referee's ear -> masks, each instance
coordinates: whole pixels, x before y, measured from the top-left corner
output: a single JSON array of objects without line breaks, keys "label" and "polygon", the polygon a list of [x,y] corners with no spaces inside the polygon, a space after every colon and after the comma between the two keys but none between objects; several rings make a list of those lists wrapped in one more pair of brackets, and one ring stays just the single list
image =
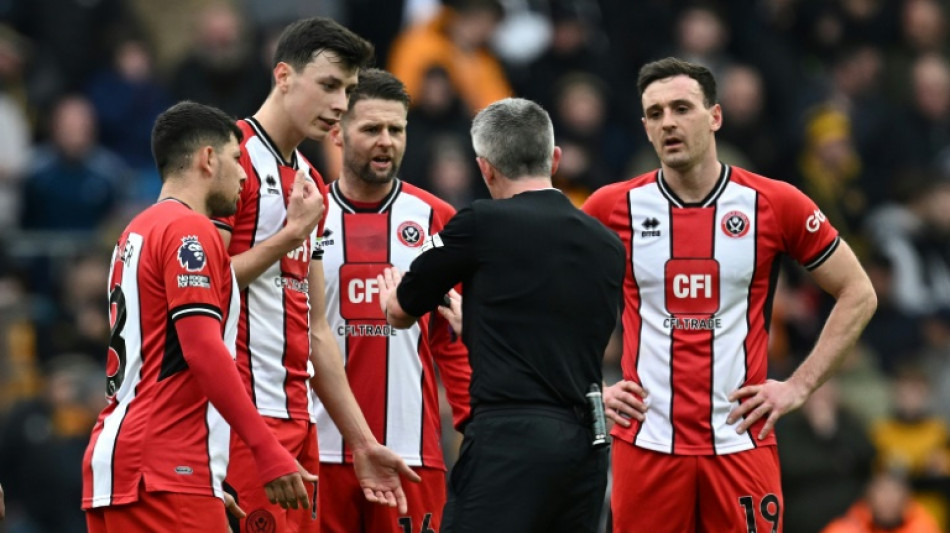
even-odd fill
[{"label": "referee's ear", "polygon": [[562,154],[562,150],[559,146],[555,146],[552,154],[551,173],[552,178],[556,174]]},{"label": "referee's ear", "polygon": [[491,190],[491,188],[496,179],[496,171],[489,161],[485,158],[477,155],[476,161],[483,179],[487,187]]}]

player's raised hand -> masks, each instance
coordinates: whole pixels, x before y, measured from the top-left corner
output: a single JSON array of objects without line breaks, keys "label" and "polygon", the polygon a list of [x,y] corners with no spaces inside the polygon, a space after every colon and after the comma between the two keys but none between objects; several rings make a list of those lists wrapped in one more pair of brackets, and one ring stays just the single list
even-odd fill
[{"label": "player's raised hand", "polygon": [[300,241],[307,239],[320,220],[324,212],[323,198],[316,185],[304,170],[297,170],[288,202],[287,211],[286,227],[290,228],[295,238]]},{"label": "player's raised hand", "polygon": [[631,427],[630,418],[643,422],[648,407],[644,400],[649,394],[637,382],[622,380],[617,383],[604,389],[603,398],[606,416],[623,427]]},{"label": "player's raised hand", "polygon": [[290,508],[295,509],[299,507],[308,508],[310,504],[309,495],[305,483],[317,483],[318,478],[302,467],[298,461],[297,465],[299,472],[285,475],[275,479],[265,485],[265,494],[271,503],[279,504],[284,509]]},{"label": "player's raised hand", "polygon": [[353,451],[354,467],[356,476],[365,496],[368,501],[392,507],[397,507],[400,514],[407,513],[407,500],[401,484],[400,475],[413,482],[421,481],[420,476],[409,467],[401,457],[391,450],[380,444],[376,443]]},{"label": "player's raised hand", "polygon": [[745,433],[755,423],[763,417],[767,416],[765,423],[757,436],[759,440],[764,439],[773,429],[779,418],[787,413],[800,407],[808,397],[809,392],[790,381],[767,380],[764,384],[743,387],[733,392],[729,397],[729,401],[738,401],[744,399],[741,404],[731,411],[727,419],[727,424],[732,424],[741,419],[743,420],[736,428],[737,433]]}]

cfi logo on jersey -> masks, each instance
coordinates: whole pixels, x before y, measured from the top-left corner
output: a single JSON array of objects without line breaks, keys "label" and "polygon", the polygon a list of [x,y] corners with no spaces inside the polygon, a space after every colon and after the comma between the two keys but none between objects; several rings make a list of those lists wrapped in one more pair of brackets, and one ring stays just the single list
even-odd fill
[{"label": "cfi logo on jersey", "polygon": [[187,236],[182,238],[182,243],[178,251],[178,258],[180,265],[189,272],[195,272],[203,270],[206,263],[206,255],[201,245],[196,236]]},{"label": "cfi logo on jersey", "polygon": [[750,222],[747,216],[743,213],[739,211],[730,211],[721,219],[721,227],[724,233],[729,237],[738,238],[742,237],[748,233],[750,226]]},{"label": "cfi logo on jersey", "polygon": [[400,241],[406,246],[414,248],[421,246],[425,238],[425,234],[423,228],[417,223],[413,221],[406,221],[399,226],[397,230],[397,234]]}]

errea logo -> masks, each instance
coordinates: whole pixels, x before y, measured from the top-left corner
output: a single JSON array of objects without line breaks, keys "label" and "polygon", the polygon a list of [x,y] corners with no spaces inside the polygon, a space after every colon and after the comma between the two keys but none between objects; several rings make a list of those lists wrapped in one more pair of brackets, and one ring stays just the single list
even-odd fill
[{"label": "errea logo", "polygon": [[821,211],[820,209],[816,209],[813,214],[806,219],[805,227],[808,232],[813,233],[817,232],[823,222],[827,220],[825,215]]},{"label": "errea logo", "polygon": [[641,237],[659,237],[661,234],[660,229],[659,231],[660,222],[657,218],[653,217],[648,217],[640,224],[644,229],[641,233]]}]

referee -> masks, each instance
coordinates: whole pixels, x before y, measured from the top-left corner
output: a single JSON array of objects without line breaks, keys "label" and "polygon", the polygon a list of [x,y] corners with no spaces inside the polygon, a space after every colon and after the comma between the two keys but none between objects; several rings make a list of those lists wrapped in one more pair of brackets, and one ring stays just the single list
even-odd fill
[{"label": "referee", "polygon": [[592,384],[601,384],[602,356],[617,319],[624,271],[624,249],[618,237],[572,205],[550,182],[562,153],[554,144],[553,126],[547,113],[536,103],[521,99],[502,99],[476,115],[471,130],[477,162],[493,200],[477,201],[457,214],[440,233],[431,236],[399,284],[399,272],[388,270],[381,280],[383,304],[389,323],[402,329],[438,306],[452,286],[463,285],[462,334],[470,355],[473,417],[466,427],[460,455],[450,480],[441,533],[595,532],[606,487],[607,447],[594,445],[593,416],[586,394]]}]

